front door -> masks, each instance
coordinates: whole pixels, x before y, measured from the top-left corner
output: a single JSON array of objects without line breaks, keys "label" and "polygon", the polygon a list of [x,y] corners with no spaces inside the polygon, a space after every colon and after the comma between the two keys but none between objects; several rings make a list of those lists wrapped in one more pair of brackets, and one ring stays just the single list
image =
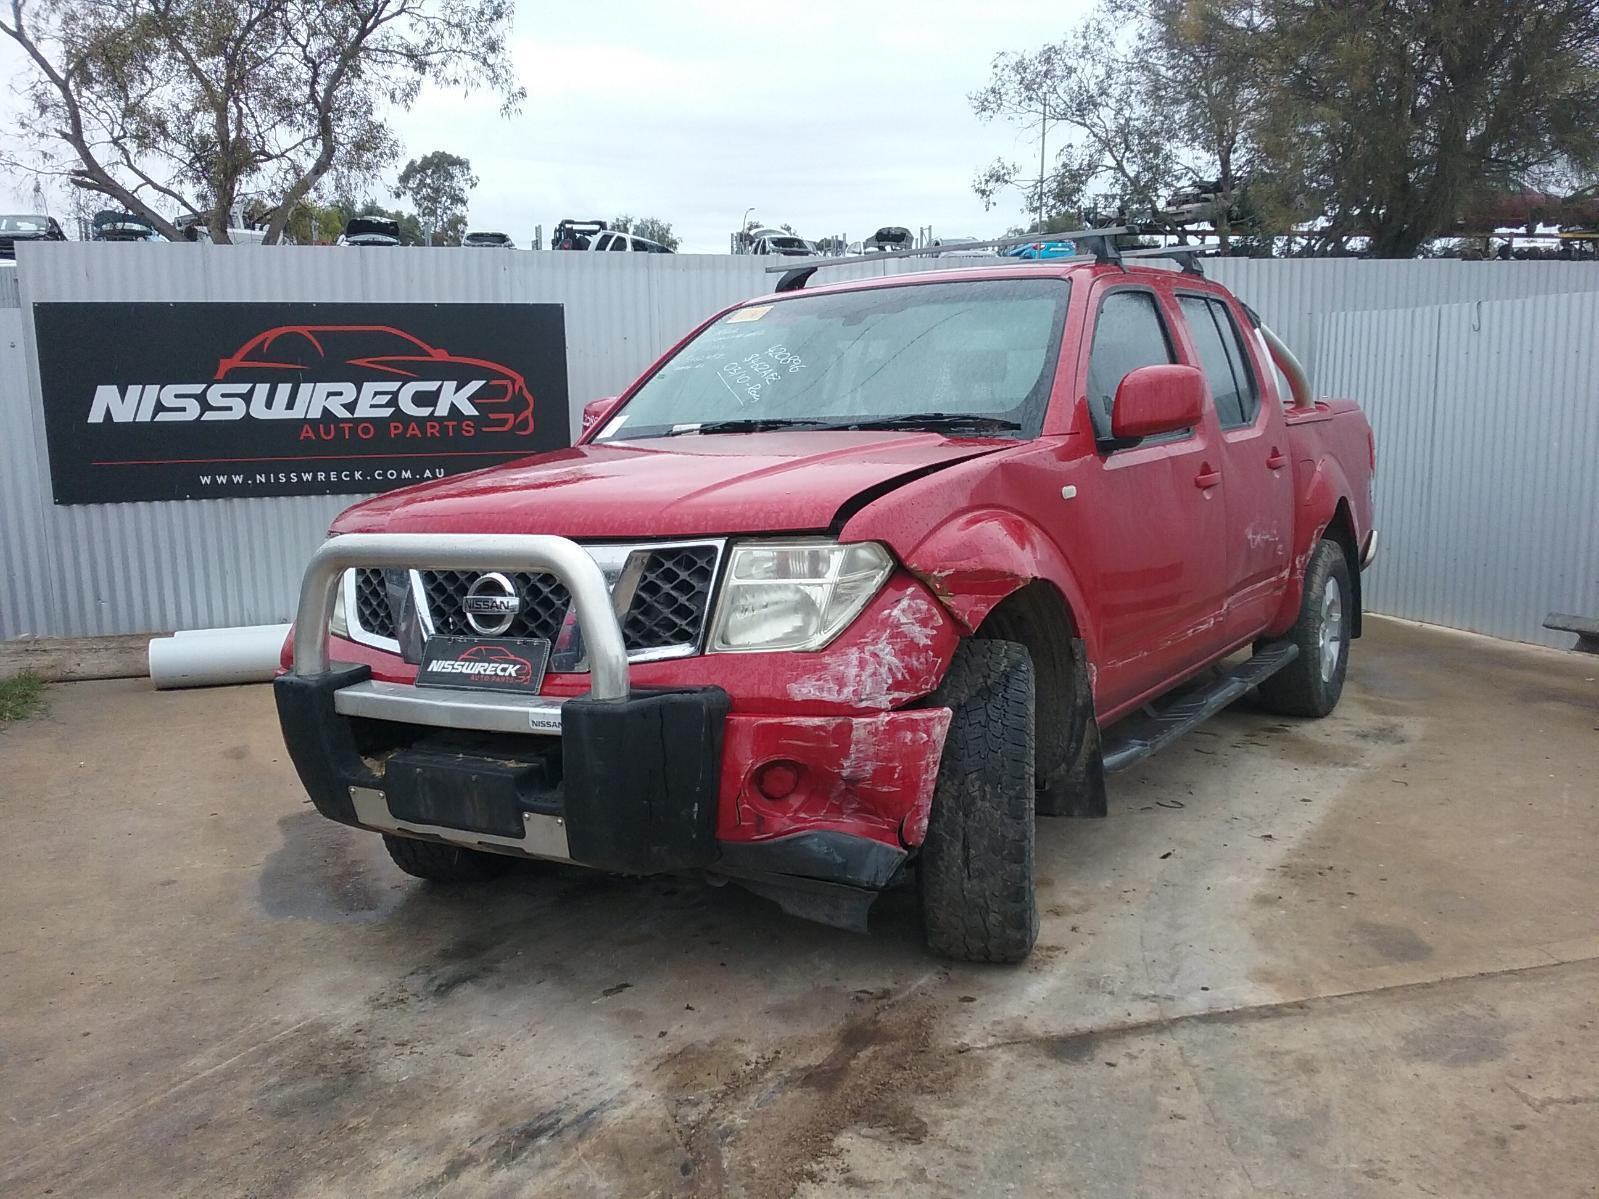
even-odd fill
[{"label": "front door", "polygon": [[[1198,427],[1142,441],[1134,447],[1100,451],[1090,463],[1074,472],[1076,494],[1059,509],[1067,526],[1061,539],[1071,546],[1099,635],[1096,697],[1102,713],[1147,697],[1222,651],[1227,562],[1221,450],[1213,412],[1208,407]],[[1142,366],[1180,361],[1170,327],[1173,313],[1153,290],[1137,286],[1115,286],[1113,280],[1098,298],[1084,377],[1088,411],[1097,435],[1109,435],[1116,388],[1127,373]]]}]

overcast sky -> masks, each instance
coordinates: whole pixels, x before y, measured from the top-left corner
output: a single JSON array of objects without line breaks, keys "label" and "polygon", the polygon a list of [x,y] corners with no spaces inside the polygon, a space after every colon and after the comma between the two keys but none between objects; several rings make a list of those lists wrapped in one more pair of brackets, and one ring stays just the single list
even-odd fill
[{"label": "overcast sky", "polygon": [[[492,97],[429,91],[393,121],[409,157],[442,148],[468,157],[480,179],[470,207],[470,227],[504,231],[526,247],[537,224],[548,233],[560,217],[607,219],[622,212],[670,219],[686,251],[723,252],[746,207],[765,224],[789,223],[808,239],[841,232],[856,241],[882,225],[932,226],[937,236],[996,235],[1021,219],[1019,195],[1008,197],[989,213],[970,189],[974,173],[997,155],[1031,162],[1037,153],[1036,132],[980,123],[971,113],[967,94],[985,84],[993,54],[1058,39],[1088,6],[1087,0],[1053,2],[924,0],[866,3],[820,0],[780,9],[723,0],[620,0],[588,9],[519,2],[515,63],[529,95],[518,116],[502,120]],[[7,207],[29,207],[30,185],[6,179]],[[21,64],[8,46],[0,58],[0,77],[9,78]]]}]

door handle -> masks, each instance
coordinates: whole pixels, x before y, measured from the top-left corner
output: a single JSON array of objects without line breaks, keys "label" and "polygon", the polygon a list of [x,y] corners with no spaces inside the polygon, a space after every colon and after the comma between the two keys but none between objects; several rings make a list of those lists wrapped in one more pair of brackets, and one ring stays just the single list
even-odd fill
[{"label": "door handle", "polygon": [[1288,458],[1277,447],[1273,447],[1269,456],[1266,461],[1268,468],[1272,470],[1280,469],[1288,464]]},{"label": "door handle", "polygon": [[1196,487],[1202,489],[1208,489],[1216,486],[1222,482],[1222,472],[1211,467],[1209,463],[1203,463],[1199,474],[1195,476],[1194,482]]}]

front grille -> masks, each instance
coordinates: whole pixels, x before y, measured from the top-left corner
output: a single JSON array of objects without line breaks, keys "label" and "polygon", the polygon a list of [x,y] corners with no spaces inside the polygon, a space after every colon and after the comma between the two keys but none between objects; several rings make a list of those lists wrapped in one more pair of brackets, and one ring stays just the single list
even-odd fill
[{"label": "front grille", "polygon": [[[495,635],[509,638],[531,638],[555,640],[560,631],[570,604],[568,591],[552,574],[520,572],[508,575],[521,599],[521,609],[505,631]],[[431,625],[435,632],[445,635],[478,635],[468,621],[463,602],[467,591],[482,572],[444,571],[421,571],[421,575]]]},{"label": "front grille", "polygon": [[[610,577],[629,575],[623,564],[643,559],[622,624],[623,640],[630,655],[653,651],[691,652],[698,646],[712,596],[720,547],[716,543],[651,547],[596,547],[591,551],[607,568]],[[521,608],[501,637],[547,639],[559,648],[571,605],[567,589],[551,574],[536,572],[506,572],[521,601]],[[468,590],[483,572],[424,570],[410,574],[424,600],[427,630],[441,635],[476,636],[463,605]],[[384,570],[374,569],[356,570],[354,617],[360,631],[378,638],[395,639],[398,624]]]},{"label": "front grille", "polygon": [[629,651],[661,648],[697,642],[714,580],[716,548],[712,546],[690,546],[655,551],[650,554],[623,623],[623,639]]},{"label": "front grille", "polygon": [[361,569],[356,572],[355,613],[359,627],[376,636],[392,640],[395,636],[395,620],[388,598],[384,571],[380,569]]}]

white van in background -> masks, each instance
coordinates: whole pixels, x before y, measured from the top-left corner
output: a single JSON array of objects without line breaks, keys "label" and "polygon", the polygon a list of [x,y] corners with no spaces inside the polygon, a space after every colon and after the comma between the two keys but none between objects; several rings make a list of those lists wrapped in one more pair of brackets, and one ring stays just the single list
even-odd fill
[{"label": "white van in background", "polygon": [[[266,235],[265,230],[249,227],[244,220],[242,205],[235,204],[229,215],[226,233],[228,241],[220,244],[247,245],[262,245]],[[216,241],[211,235],[204,217],[191,214],[182,214],[175,218],[174,223],[187,242]]]}]

